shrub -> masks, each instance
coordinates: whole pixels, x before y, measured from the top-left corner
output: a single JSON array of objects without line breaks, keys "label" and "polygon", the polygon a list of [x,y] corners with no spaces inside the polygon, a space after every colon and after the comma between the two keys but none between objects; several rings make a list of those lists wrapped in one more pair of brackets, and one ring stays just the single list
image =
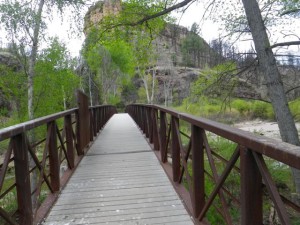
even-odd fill
[{"label": "shrub", "polygon": [[296,121],[300,121],[300,98],[298,99],[297,99],[293,101],[290,102],[289,105],[291,111]]},{"label": "shrub", "polygon": [[241,115],[247,115],[249,112],[251,107],[251,103],[248,103],[247,101],[239,99],[237,99],[233,101],[231,105],[232,107],[233,108],[237,110]]},{"label": "shrub", "polygon": [[273,120],[274,118],[274,114],[273,109],[270,103],[263,102],[259,101],[255,101],[253,105],[252,112],[253,112],[253,116],[256,117],[263,119],[269,119]]}]

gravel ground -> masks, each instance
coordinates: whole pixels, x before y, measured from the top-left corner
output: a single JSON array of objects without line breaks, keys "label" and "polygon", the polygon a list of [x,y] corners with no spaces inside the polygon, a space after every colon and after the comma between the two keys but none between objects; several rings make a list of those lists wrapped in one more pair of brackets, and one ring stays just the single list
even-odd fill
[{"label": "gravel ground", "polygon": [[[252,121],[247,121],[235,124],[234,127],[247,131],[248,131],[269,137],[270,137],[281,140],[280,135],[278,125],[276,122],[270,122],[258,120],[254,120]],[[296,125],[299,133],[300,130],[300,123],[298,123]]]}]

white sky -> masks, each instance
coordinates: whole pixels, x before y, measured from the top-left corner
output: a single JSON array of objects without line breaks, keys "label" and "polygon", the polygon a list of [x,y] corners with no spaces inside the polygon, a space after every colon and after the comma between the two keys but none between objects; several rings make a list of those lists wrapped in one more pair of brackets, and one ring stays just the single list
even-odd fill
[{"label": "white sky", "polygon": [[[68,32],[69,26],[65,21],[62,25],[60,18],[56,18],[50,23],[48,28],[49,34],[55,35],[59,36],[61,40],[65,42],[69,50],[72,55],[78,55],[84,40],[84,36],[82,32],[80,37],[69,37]],[[190,28],[194,22],[200,24],[201,19],[203,14],[203,10],[201,10],[201,6],[194,2],[193,7],[189,7],[184,14],[180,13],[172,13],[172,16],[179,18],[181,17],[180,21],[176,24]],[[220,25],[212,22],[213,21],[206,21],[203,25],[201,22],[201,29],[200,36],[204,38],[208,42],[219,37],[219,33],[218,28],[219,30]]]},{"label": "white sky", "polygon": [[[219,23],[214,23],[210,20],[205,20],[205,22],[201,21],[204,11],[204,6],[197,2],[192,4],[192,6],[187,9],[184,14],[180,13],[172,13],[172,17],[181,18],[178,24],[189,28],[195,22],[199,24],[201,29],[200,36],[204,38],[208,43],[212,40],[218,38],[222,34],[222,30]],[[67,46],[70,52],[74,56],[78,56],[83,43],[84,37],[82,32],[79,37],[75,35],[71,35],[69,31],[69,23],[66,21],[61,22],[61,18],[55,17],[52,22],[48,26],[48,33],[52,36],[59,36],[61,41],[63,41]],[[272,43],[277,42],[290,41],[294,41],[299,39],[300,35],[300,25],[299,20],[297,21],[295,20],[294,29],[297,36],[290,36],[283,38],[283,34],[279,34],[273,35],[273,38],[271,40]],[[239,50],[243,51],[247,49],[251,48],[251,42],[240,41],[237,45]],[[298,47],[291,47],[288,49],[284,48],[284,51],[291,51],[297,54],[300,54],[300,51]],[[5,43],[5,39],[1,33],[3,32],[0,32],[0,44]],[[90,2],[94,2],[96,0],[90,0]],[[68,12],[66,12],[66,17],[68,16]],[[83,11],[87,12],[87,8]]]}]

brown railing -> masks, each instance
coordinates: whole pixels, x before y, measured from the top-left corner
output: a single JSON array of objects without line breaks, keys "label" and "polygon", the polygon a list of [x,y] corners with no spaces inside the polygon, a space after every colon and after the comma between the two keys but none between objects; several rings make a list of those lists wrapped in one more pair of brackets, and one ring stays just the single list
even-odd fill
[{"label": "brown railing", "polygon": [[44,117],[6,128],[0,130],[0,149],[2,153],[0,168],[0,224],[23,225],[30,225],[39,223],[44,217],[57,198],[60,190],[64,186],[86,151],[89,144],[109,119],[116,111],[115,107],[107,105],[88,108],[88,98],[78,91],[78,102],[79,108],[69,110]]},{"label": "brown railing", "polygon": [[[292,201],[291,194],[292,190],[285,184],[273,179],[277,172],[286,172],[283,176],[290,174],[290,167],[300,169],[300,147],[295,146],[265,137],[256,135],[222,124],[205,119],[178,112],[173,110],[153,105],[134,104],[127,106],[126,110],[133,118],[149,140],[169,177],[173,181],[173,185],[184,201],[187,209],[193,217],[196,224],[241,224],[246,225],[269,224],[274,220],[274,224],[299,224],[300,207],[296,199]],[[229,145],[229,150],[224,148]],[[223,145],[218,144],[223,141]]]}]

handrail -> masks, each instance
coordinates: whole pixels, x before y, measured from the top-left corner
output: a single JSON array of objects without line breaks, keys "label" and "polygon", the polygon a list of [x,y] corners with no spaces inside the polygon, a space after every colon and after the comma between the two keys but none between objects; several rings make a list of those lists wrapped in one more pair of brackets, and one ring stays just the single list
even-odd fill
[{"label": "handrail", "polygon": [[[196,222],[203,222],[209,210],[214,210],[219,213],[223,224],[263,224],[263,190],[267,190],[281,224],[291,224],[286,206],[300,214],[300,206],[280,194],[267,166],[265,156],[296,169],[300,169],[300,147],[269,138],[264,136],[260,136],[223,124],[156,105],[138,104],[127,105],[126,110],[133,118],[149,140],[162,163],[175,188],[185,202],[187,208]],[[212,147],[211,143],[217,136],[230,141],[236,145],[235,149],[227,159],[217,153],[217,150]],[[239,193],[236,197],[225,184],[226,179],[234,173],[240,173],[240,186],[235,190]],[[184,134],[180,129],[181,123],[186,123],[190,125],[190,135]],[[241,212],[241,217],[235,218],[231,213],[233,205],[240,203],[240,207],[233,210]],[[212,182],[213,189],[208,192],[208,186],[204,185]],[[189,142],[186,146],[182,139],[187,137]],[[221,162],[224,169],[217,168]],[[214,134],[210,139],[206,133]]]},{"label": "handrail", "polygon": [[72,109],[61,112],[46,116],[35,119],[11,126],[0,130],[0,141],[2,141],[6,139],[16,135],[30,130],[47,123],[58,119],[63,117],[69,115],[73,114],[77,112],[78,108],[73,108],[75,109]]},{"label": "handrail", "polygon": [[[0,143],[6,144],[7,148],[3,155],[3,163],[0,161],[0,224],[27,225],[31,225],[39,223],[47,213],[57,198],[59,192],[64,186],[85,153],[89,144],[104,126],[108,120],[117,111],[114,106],[108,105],[88,107],[88,99],[82,92],[77,93],[78,108],[76,108],[43,117],[6,128],[0,130]],[[36,139],[33,144],[32,139]]]}]

